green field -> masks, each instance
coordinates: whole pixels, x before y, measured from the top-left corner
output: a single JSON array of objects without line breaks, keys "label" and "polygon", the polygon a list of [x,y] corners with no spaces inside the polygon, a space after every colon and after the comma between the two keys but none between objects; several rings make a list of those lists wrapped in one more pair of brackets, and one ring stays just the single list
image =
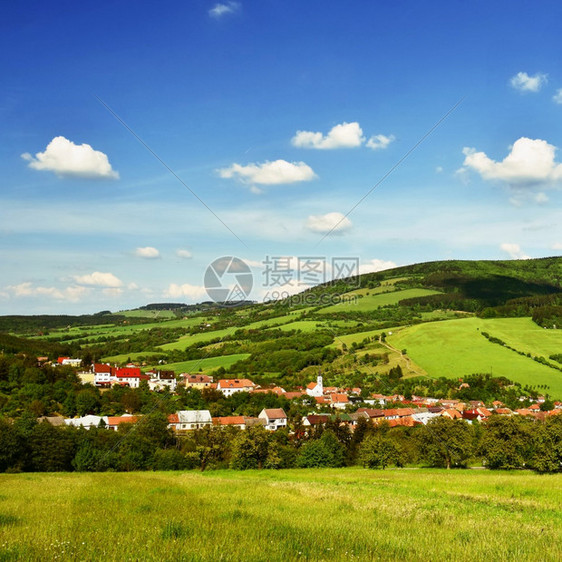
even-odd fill
[{"label": "green field", "polygon": [[[369,290],[369,294],[362,297],[348,301],[346,300],[338,304],[321,309],[321,313],[332,313],[356,311],[363,312],[377,309],[384,306],[397,304],[401,300],[431,295],[435,294],[439,294],[439,291],[424,289],[415,289],[395,290],[391,287],[385,287],[385,290],[389,290],[392,292],[380,293],[375,293],[376,289]],[[345,299],[349,296],[353,297],[353,292],[341,296]]]},{"label": "green field", "polygon": [[197,372],[200,370],[206,372],[214,370],[220,367],[224,367],[226,369],[238,361],[248,358],[251,354],[243,353],[236,354],[214,357],[203,359],[199,359],[167,364],[159,367],[169,370],[173,370],[178,374],[182,372]]},{"label": "green field", "polygon": [[416,470],[368,471],[360,468],[340,469],[193,473],[189,472],[14,474],[0,474],[0,560],[163,561],[220,561],[365,560],[412,561],[441,559],[459,561],[472,560],[555,561],[562,559],[562,474],[544,476],[523,472]]},{"label": "green field", "polygon": [[138,318],[169,319],[176,318],[176,314],[171,310],[156,310],[134,309],[135,310],[130,310],[118,312],[117,314],[127,317]]},{"label": "green field", "polygon": [[503,340],[515,349],[537,353],[540,348],[546,354],[562,350],[562,330],[545,330],[526,318],[492,319],[467,318],[462,319],[428,323],[397,329],[386,340],[397,349],[406,349],[409,357],[432,377],[458,378],[475,373],[491,373],[495,376],[502,376],[525,385],[548,385],[550,394],[555,397],[562,397],[562,372],[548,367],[497,344],[489,342],[480,332],[486,332]]}]

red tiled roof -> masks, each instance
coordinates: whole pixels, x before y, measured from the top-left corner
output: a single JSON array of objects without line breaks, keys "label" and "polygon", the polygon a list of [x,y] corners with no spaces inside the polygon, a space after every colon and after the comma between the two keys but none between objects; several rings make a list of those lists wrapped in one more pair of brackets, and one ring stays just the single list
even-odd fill
[{"label": "red tiled roof", "polygon": [[179,423],[179,418],[177,414],[172,414],[168,415],[168,423],[171,424],[175,424]]},{"label": "red tiled roof", "polygon": [[140,417],[136,416],[108,416],[108,426],[115,426],[119,425],[123,423],[136,423]]},{"label": "red tiled roof", "polygon": [[279,408],[275,408],[277,409],[264,409],[264,411],[268,419],[285,419],[288,417],[287,416],[283,409]]},{"label": "red tiled roof", "polygon": [[114,368],[107,364],[103,364],[95,363],[94,366],[94,372],[97,373],[112,373]]},{"label": "red tiled roof", "polygon": [[[116,377],[121,378],[132,377],[136,378],[140,378],[141,374],[140,368],[134,367],[133,368],[129,367],[120,368],[116,369],[115,373]],[[149,378],[148,375],[143,375]]]},{"label": "red tiled roof", "polygon": [[344,394],[335,393],[331,394],[331,399],[332,403],[348,403],[349,401],[348,396],[345,394]]},{"label": "red tiled roof", "polygon": [[316,382],[312,382],[308,384],[307,384],[306,388],[311,390],[315,388],[317,385],[317,383]]},{"label": "red tiled roof", "polygon": [[253,387],[254,383],[247,379],[221,379],[218,383],[218,387],[223,389],[232,388],[240,388]]},{"label": "red tiled roof", "polygon": [[224,417],[216,417],[212,418],[213,424],[216,425],[245,425],[245,420],[244,416],[228,416]]}]

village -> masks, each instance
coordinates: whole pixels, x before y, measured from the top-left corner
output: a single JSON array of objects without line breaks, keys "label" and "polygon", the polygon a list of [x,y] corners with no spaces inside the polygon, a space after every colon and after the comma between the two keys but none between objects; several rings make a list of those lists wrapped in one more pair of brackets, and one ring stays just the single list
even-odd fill
[{"label": "village", "polygon": [[[122,368],[105,363],[94,363],[90,370],[77,372],[81,382],[86,385],[90,384],[103,390],[116,385],[135,389],[144,384],[152,391],[176,392],[178,388],[218,391],[226,397],[239,393],[270,393],[289,401],[307,398],[310,405],[310,412],[299,419],[289,420],[283,408],[265,408],[255,417],[234,415],[212,417],[210,410],[180,410],[168,416],[168,427],[177,433],[202,429],[206,427],[233,427],[243,430],[261,425],[270,432],[285,429],[293,431],[297,428],[321,427],[334,420],[353,431],[361,419],[377,424],[385,423],[390,427],[412,427],[426,424],[434,418],[444,417],[453,420],[464,420],[470,424],[475,422],[485,423],[493,416],[509,417],[513,416],[526,417],[543,421],[550,416],[562,414],[562,401],[553,402],[553,409],[544,409],[545,397],[539,396],[534,400],[522,395],[519,400],[528,405],[515,409],[508,408],[498,399],[487,405],[478,400],[466,401],[417,396],[407,399],[402,395],[372,394],[364,397],[361,388],[341,388],[324,385],[322,374],[304,387],[288,391],[281,387],[262,388],[247,378],[221,379],[215,381],[210,375],[182,373],[177,376],[173,371],[161,370],[150,370],[143,373],[138,366],[130,364]],[[111,430],[117,430],[121,424],[136,423],[142,416],[127,413],[121,416],[101,416],[90,414],[81,417],[67,418],[55,416],[41,418],[55,425],[67,425],[89,429],[93,427],[104,427]],[[78,367],[80,361],[60,356],[56,364]],[[460,389],[468,387],[468,383],[460,382]]]}]

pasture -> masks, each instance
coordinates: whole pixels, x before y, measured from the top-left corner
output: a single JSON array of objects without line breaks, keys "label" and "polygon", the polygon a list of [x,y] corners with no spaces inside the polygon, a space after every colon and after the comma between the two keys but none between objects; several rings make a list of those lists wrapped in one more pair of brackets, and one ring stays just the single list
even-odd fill
[{"label": "pasture", "polygon": [[562,474],[543,476],[525,472],[509,472],[388,469],[384,471],[351,468],[334,469],[197,473],[193,472],[0,474],[0,560],[166,561],[361,560],[415,561],[427,559],[476,560],[559,561],[562,557]]},{"label": "pasture", "polygon": [[321,309],[320,314],[328,313],[351,312],[355,311],[360,312],[375,310],[381,307],[396,304],[403,299],[407,299],[439,294],[439,291],[424,289],[414,289],[396,290],[392,287],[384,287],[388,292],[376,292],[376,288],[363,292],[363,296],[354,294],[353,292],[342,295],[342,302],[338,304],[332,305]]},{"label": "pasture", "polygon": [[562,372],[541,364],[530,358],[487,340],[481,333],[486,331],[492,336],[498,337],[514,348],[524,352],[533,350],[535,355],[540,348],[546,355],[549,351],[562,350],[562,331],[558,330],[549,331],[539,327],[526,318],[481,319],[477,317],[428,323],[397,329],[386,340],[397,349],[406,349],[408,356],[432,377],[458,378],[475,373],[491,373],[495,376],[502,376],[525,385],[547,385],[549,393],[555,397],[562,397]]}]

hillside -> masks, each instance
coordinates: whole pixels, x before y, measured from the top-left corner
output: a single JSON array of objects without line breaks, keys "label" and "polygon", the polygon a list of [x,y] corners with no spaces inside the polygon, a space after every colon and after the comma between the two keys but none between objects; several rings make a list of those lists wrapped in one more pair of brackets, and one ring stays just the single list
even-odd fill
[{"label": "hillside", "polygon": [[275,382],[288,386],[307,383],[320,368],[329,383],[371,385],[374,389],[391,370],[400,367],[402,389],[423,391],[424,379],[443,377],[458,379],[474,373],[489,373],[506,377],[536,391],[562,397],[562,331],[553,328],[562,325],[562,258],[508,261],[452,261],[421,263],[321,285],[285,301],[223,308],[206,304],[187,307],[183,304],[152,304],[137,310],[78,317],[0,317],[5,352],[54,355],[62,352],[84,358],[85,362],[104,360],[119,363],[135,361],[147,368],[165,363],[177,371],[199,371],[236,376],[250,375],[259,383]]}]

